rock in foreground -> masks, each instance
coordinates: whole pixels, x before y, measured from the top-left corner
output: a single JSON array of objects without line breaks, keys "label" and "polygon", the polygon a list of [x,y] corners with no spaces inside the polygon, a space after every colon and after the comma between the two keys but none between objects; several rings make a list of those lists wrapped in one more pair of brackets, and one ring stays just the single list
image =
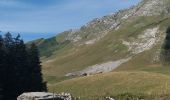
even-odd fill
[{"label": "rock in foreground", "polygon": [[24,93],[19,96],[18,96],[17,100],[72,100],[71,94],[69,93],[65,93],[57,94],[42,92],[30,92],[28,93]]}]

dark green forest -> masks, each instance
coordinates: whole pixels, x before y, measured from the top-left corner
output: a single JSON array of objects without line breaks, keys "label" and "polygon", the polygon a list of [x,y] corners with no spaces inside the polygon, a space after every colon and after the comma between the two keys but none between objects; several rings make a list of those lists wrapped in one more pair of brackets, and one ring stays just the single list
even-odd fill
[{"label": "dark green forest", "polygon": [[18,96],[24,92],[34,92],[47,91],[46,83],[44,82],[43,81],[41,70],[41,68],[39,56],[39,52],[37,46],[33,43],[28,46],[26,46],[26,45],[19,35],[18,35],[15,37],[13,37],[9,32],[4,35],[5,36],[0,35],[0,80],[0,100],[16,100],[17,96]]}]

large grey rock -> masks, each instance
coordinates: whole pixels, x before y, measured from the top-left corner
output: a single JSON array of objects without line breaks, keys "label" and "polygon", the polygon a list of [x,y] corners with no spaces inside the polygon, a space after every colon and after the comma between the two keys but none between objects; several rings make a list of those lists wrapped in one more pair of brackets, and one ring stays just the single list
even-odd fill
[{"label": "large grey rock", "polygon": [[43,92],[30,92],[28,93],[24,93],[19,96],[18,96],[17,100],[72,100],[72,97],[70,93],[64,93],[58,94]]}]

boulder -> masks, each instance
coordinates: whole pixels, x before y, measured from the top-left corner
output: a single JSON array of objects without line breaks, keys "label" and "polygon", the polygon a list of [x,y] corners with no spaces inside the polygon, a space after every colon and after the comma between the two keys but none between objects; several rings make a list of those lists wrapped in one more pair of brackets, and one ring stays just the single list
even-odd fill
[{"label": "boulder", "polygon": [[72,100],[72,97],[70,93],[64,93],[58,94],[43,92],[27,92],[29,93],[24,93],[17,97],[17,100]]}]

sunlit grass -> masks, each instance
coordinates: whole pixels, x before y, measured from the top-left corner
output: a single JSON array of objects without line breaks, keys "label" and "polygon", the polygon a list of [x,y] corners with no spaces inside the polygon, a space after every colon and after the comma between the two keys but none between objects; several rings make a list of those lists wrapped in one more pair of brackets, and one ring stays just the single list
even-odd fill
[{"label": "sunlit grass", "polygon": [[107,96],[117,96],[122,94],[126,94],[126,93],[134,95],[139,96],[139,94],[146,96],[157,95],[157,96],[162,95],[170,94],[170,76],[165,75],[157,73],[153,73],[138,71],[134,71],[126,72],[123,71],[119,72],[113,72],[105,74],[101,74],[92,76],[86,77],[77,78],[61,82],[51,85],[49,85],[49,89],[50,91],[61,92],[68,92],[72,93],[74,97],[80,97],[81,99],[82,100],[92,100],[93,97],[99,98]]}]

